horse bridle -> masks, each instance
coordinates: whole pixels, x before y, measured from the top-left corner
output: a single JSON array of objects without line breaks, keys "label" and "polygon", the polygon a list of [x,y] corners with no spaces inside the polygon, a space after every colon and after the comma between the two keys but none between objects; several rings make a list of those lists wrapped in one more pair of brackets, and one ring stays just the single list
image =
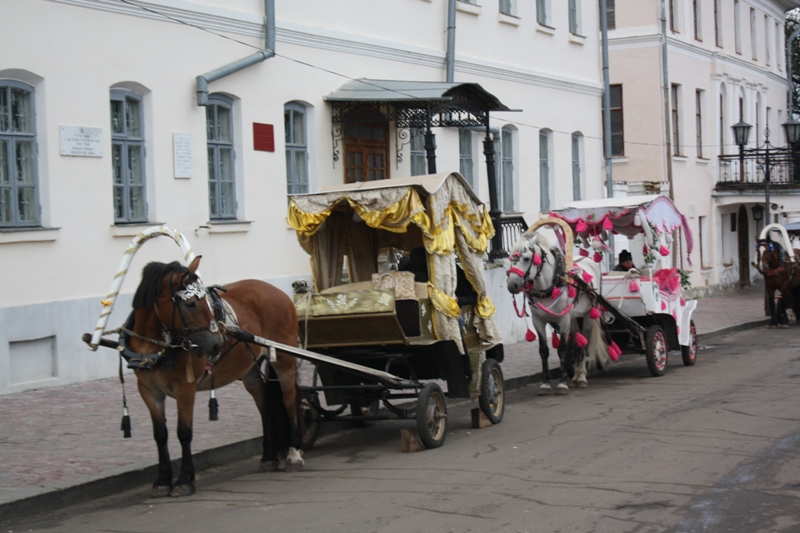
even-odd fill
[{"label": "horse bridle", "polygon": [[[534,290],[532,287],[525,290],[527,295],[537,298],[547,298],[551,296],[554,289],[557,285],[558,281],[564,273],[564,266],[558,255],[559,250],[555,248],[550,253],[553,257],[555,261],[555,270],[552,284],[548,289],[540,290]],[[536,244],[542,252],[542,261],[537,267],[536,273],[529,281],[528,277],[534,262],[532,258],[530,263],[524,272],[517,268],[513,267],[509,271],[515,270],[517,275],[522,272],[521,278],[525,281],[526,285],[539,277],[545,263],[548,262],[548,251]],[[536,251],[530,248],[528,249],[535,255]]]},{"label": "horse bridle", "polygon": [[[216,290],[226,290],[218,285],[205,288],[199,278],[180,290],[176,290],[170,277],[170,297],[173,303],[173,312],[172,323],[176,325],[175,314],[179,315],[184,327],[180,331],[176,331],[179,343],[187,352],[194,346],[189,337],[194,334],[206,331],[217,333],[220,329],[220,323],[224,317],[224,310]],[[186,302],[194,298],[205,301],[209,307],[213,317],[208,325],[197,328],[190,328],[186,327],[187,322],[181,308],[181,302]],[[157,305],[154,304],[155,311],[161,321],[167,343],[171,343],[171,333],[158,314]]]},{"label": "horse bridle", "polygon": [[[797,263],[793,261],[790,267],[784,268],[785,263],[789,260],[790,256],[788,254],[782,247],[778,246],[777,252],[775,249],[776,244],[769,240],[765,239],[761,239],[757,241],[756,248],[758,256],[755,264],[754,265],[759,273],[765,276],[774,276],[779,274],[783,271],[792,271],[797,267]],[[776,252],[778,257],[778,264],[776,268],[771,268],[767,266],[762,269],[763,265],[762,258],[762,254],[761,250],[762,246],[769,248],[769,251]]]}]

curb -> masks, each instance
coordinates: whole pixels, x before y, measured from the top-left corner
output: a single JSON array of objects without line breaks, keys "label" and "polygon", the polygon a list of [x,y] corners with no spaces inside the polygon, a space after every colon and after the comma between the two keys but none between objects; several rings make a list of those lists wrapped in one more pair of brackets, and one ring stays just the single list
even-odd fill
[{"label": "curb", "polygon": [[[38,513],[55,510],[68,506],[82,503],[105,496],[119,493],[149,484],[157,476],[157,465],[151,465],[76,484],[76,485],[59,488],[11,502],[0,504],[0,522]],[[193,457],[196,471],[200,472],[207,469],[254,457],[261,454],[262,438],[257,437],[235,443],[194,453]],[[745,323],[698,335],[697,339],[699,343],[736,331],[751,329],[767,325],[770,319]],[[506,391],[520,389],[541,378],[541,373],[537,373],[504,380]],[[341,431],[344,426],[331,422],[329,426],[340,427],[325,433],[329,435]],[[176,472],[180,467],[180,459],[173,459],[173,468]]]}]

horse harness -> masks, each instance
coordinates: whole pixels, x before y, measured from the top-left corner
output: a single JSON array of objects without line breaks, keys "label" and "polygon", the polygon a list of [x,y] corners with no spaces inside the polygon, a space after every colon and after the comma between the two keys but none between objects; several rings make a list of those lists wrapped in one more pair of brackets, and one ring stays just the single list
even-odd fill
[{"label": "horse harness", "polygon": [[[794,257],[784,250],[782,247],[778,246],[778,266],[775,268],[764,267],[761,257],[760,246],[768,247],[770,251],[775,252],[774,243],[765,240],[758,243],[759,253],[759,262],[756,268],[763,276],[778,276],[785,272],[790,273],[791,277],[790,285],[795,287],[798,283],[797,277],[794,274],[794,270],[799,266]],[[791,263],[788,267],[784,264]]]}]

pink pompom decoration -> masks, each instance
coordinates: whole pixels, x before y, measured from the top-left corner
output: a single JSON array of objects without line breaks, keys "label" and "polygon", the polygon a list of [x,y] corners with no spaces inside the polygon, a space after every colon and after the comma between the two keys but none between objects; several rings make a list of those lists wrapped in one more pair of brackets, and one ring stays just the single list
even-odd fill
[{"label": "pink pompom decoration", "polygon": [[589,251],[583,248],[579,249],[579,255],[582,257],[588,257],[589,255]]},{"label": "pink pompom decoration", "polygon": [[560,345],[560,339],[557,333],[555,331],[552,336],[552,344],[553,348],[557,349]]},{"label": "pink pompom decoration", "polygon": [[677,315],[676,311],[673,310],[672,315],[673,319],[677,322]]},{"label": "pink pompom decoration", "polygon": [[643,254],[646,255],[648,254],[648,249],[647,245],[644,245],[643,248]]},{"label": "pink pompom decoration", "polygon": [[593,276],[589,273],[585,271],[584,270],[582,274],[582,278],[586,284],[591,284],[592,280],[593,280]]},{"label": "pink pompom decoration", "polygon": [[685,306],[686,304],[686,302],[684,298],[682,296],[680,299],[680,304],[681,306]]},{"label": "pink pompom decoration", "polygon": [[590,309],[589,315],[591,319],[598,319],[601,315],[600,311],[596,308],[594,308],[594,307]]},{"label": "pink pompom decoration", "polygon": [[665,256],[669,255],[669,251],[667,247],[663,245],[661,245],[659,249],[659,252],[661,256]]},{"label": "pink pompom decoration", "polygon": [[525,334],[525,338],[527,342],[532,342],[536,340],[536,334],[532,330],[528,329]]},{"label": "pink pompom decoration", "polygon": [[602,226],[604,230],[609,230],[613,229],[613,223],[610,218],[606,217],[603,222],[603,226]]},{"label": "pink pompom decoration", "polygon": [[612,361],[616,361],[618,360],[620,355],[621,355],[621,351],[616,343],[612,341],[612,342],[608,347],[608,352],[609,356]]},{"label": "pink pompom decoration", "polygon": [[582,220],[581,220],[577,223],[576,228],[577,233],[582,233],[586,231],[587,231],[588,227],[586,223]]},{"label": "pink pompom decoration", "polygon": [[598,253],[600,252],[595,252],[593,256],[593,258],[594,262],[599,263],[602,261],[602,254]]},{"label": "pink pompom decoration", "polygon": [[574,299],[576,297],[577,293],[577,292],[574,286],[573,285],[569,285],[568,290],[568,296],[570,299]]},{"label": "pink pompom decoration", "polygon": [[552,293],[552,299],[554,300],[558,298],[561,294],[562,292],[558,287],[554,287]]},{"label": "pink pompom decoration", "polygon": [[661,304],[661,308],[662,310],[666,310],[667,307],[666,303],[662,301]]},{"label": "pink pompom decoration", "polygon": [[640,289],[638,282],[634,279],[633,279],[629,281],[629,291],[632,292],[638,292]]},{"label": "pink pompom decoration", "polygon": [[542,264],[542,260],[540,255],[537,253],[535,253],[533,257],[533,261],[534,265],[538,266]]},{"label": "pink pompom decoration", "polygon": [[576,333],[576,344],[577,344],[579,348],[583,348],[588,345],[588,341],[586,337],[582,334],[580,333]]}]

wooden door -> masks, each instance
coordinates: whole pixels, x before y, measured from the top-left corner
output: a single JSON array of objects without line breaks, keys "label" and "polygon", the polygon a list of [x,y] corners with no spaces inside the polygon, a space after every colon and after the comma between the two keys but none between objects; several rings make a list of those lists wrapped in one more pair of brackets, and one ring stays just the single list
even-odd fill
[{"label": "wooden door", "polygon": [[345,128],[345,183],[351,183],[361,181],[375,181],[389,178],[388,151],[388,125],[384,123],[364,123],[351,125]]},{"label": "wooden door", "polygon": [[740,287],[745,288],[750,286],[750,249],[749,226],[749,220],[747,210],[744,206],[740,206],[737,217],[737,228],[738,246]]}]

